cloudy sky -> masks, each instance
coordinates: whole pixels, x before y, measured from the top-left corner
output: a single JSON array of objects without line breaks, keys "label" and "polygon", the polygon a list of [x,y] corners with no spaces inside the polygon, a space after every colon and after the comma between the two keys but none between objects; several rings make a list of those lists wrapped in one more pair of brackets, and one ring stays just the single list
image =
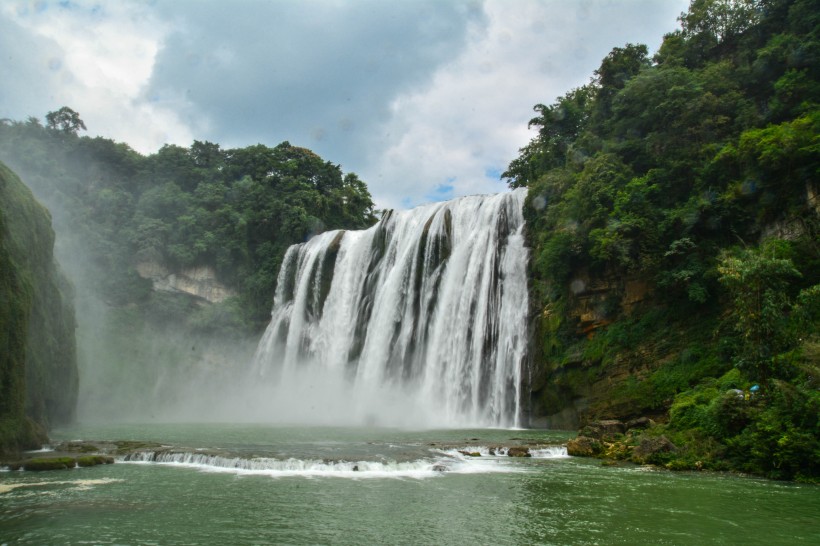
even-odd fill
[{"label": "cloudy sky", "polygon": [[0,118],[22,120],[68,106],[79,112],[90,133],[122,141],[143,153],[151,153],[167,142],[188,146],[194,139],[214,141],[226,148],[261,143],[272,146],[284,140],[314,150],[325,159],[357,173],[368,185],[379,207],[404,207],[467,194],[499,192],[507,188],[498,176],[533,135],[527,128],[534,103],[550,103],[570,89],[588,82],[600,60],[614,47],[643,42],[656,51],[664,34],[677,28],[677,16],[688,7],[688,0],[245,0],[113,0],[1,1],[0,10]]}]

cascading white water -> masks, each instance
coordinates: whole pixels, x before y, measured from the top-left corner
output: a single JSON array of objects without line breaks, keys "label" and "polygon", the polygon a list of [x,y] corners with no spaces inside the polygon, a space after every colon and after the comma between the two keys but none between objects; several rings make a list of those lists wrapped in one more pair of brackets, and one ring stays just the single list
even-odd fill
[{"label": "cascading white water", "polygon": [[522,208],[526,190],[488,196],[470,196],[400,212],[388,212],[376,225],[364,231],[330,231],[289,249],[281,266],[270,324],[260,342],[254,361],[255,378],[274,384],[271,396],[285,396],[318,412],[346,412],[352,422],[361,419],[381,424],[422,424],[428,426],[519,426],[522,400],[522,368],[525,355],[528,299],[526,273],[528,251],[524,245]]}]

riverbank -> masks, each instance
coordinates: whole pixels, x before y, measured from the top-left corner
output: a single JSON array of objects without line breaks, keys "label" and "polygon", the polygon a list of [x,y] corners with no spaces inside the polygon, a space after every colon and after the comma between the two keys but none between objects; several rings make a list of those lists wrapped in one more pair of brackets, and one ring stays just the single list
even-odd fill
[{"label": "riverbank", "polygon": [[[609,465],[625,462],[641,465],[649,465],[673,471],[705,471],[730,472],[734,474],[754,475],[759,473],[745,471],[730,458],[726,457],[726,447],[711,437],[689,430],[678,431],[664,423],[657,423],[645,417],[629,421],[611,420],[594,421],[579,430],[578,435],[566,443],[568,456],[595,458]],[[809,474],[796,473],[793,478],[780,480],[812,484],[819,484],[818,480]]]}]

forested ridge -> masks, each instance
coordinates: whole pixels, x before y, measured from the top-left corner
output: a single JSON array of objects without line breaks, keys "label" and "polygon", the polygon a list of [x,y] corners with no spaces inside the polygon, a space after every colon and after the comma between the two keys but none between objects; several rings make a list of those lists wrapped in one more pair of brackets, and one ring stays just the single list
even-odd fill
[{"label": "forested ridge", "polygon": [[[324,160],[309,150],[284,142],[272,148],[262,144],[225,150],[215,143],[195,141],[189,148],[168,144],[149,156],[137,153],[126,144],[99,137],[93,138],[78,135],[85,127],[78,113],[67,107],[48,114],[45,126],[34,116],[25,121],[4,120],[0,125],[0,157],[21,175],[53,212],[61,234],[88,260],[83,266],[109,305],[147,304],[151,297],[151,282],[139,277],[135,267],[140,261],[159,262],[173,271],[202,264],[215,268],[219,280],[237,290],[237,297],[223,305],[222,318],[242,329],[260,330],[268,320],[278,268],[286,248],[326,229],[367,227],[375,221],[372,200],[364,183],[353,173],[343,174],[339,166]],[[207,328],[208,317],[200,317],[196,327]]]},{"label": "forested ridge", "polygon": [[676,468],[733,468],[779,478],[817,479],[820,456],[820,396],[817,383],[820,370],[820,242],[819,160],[820,98],[820,3],[814,0],[694,0],[680,19],[682,30],[666,35],[658,52],[650,58],[646,46],[630,44],[612,49],[589,82],[547,105],[539,104],[530,125],[539,131],[503,175],[512,187],[529,187],[525,213],[532,254],[530,272],[534,322],[533,412],[552,422],[650,416],[662,423],[645,433],[591,441],[588,451],[603,456],[629,459],[644,437],[666,435],[672,443],[650,461]]}]

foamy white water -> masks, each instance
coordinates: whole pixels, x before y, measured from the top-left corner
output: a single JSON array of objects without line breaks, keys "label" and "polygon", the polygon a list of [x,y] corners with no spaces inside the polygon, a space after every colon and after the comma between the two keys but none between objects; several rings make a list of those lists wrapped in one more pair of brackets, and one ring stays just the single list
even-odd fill
[{"label": "foamy white water", "polygon": [[466,457],[454,450],[440,452],[437,456],[409,461],[332,461],[316,459],[299,459],[253,458],[231,457],[190,452],[161,452],[148,451],[132,453],[122,458],[120,462],[136,464],[157,464],[190,468],[208,472],[220,472],[277,477],[330,477],[364,479],[369,478],[406,478],[421,479],[439,476],[444,473],[459,474],[510,472],[519,472],[523,469],[513,464],[499,461]]},{"label": "foamy white water", "polygon": [[[520,427],[521,421],[523,363],[526,346],[526,317],[528,302],[526,275],[528,252],[524,245],[522,208],[526,190],[488,196],[471,196],[397,213],[390,212],[368,231],[330,231],[289,249],[280,270],[271,321],[261,341],[254,360],[254,382],[264,384],[268,397],[286,402],[285,407],[350,422],[443,427],[483,426]],[[272,403],[270,413],[285,409]]]}]

